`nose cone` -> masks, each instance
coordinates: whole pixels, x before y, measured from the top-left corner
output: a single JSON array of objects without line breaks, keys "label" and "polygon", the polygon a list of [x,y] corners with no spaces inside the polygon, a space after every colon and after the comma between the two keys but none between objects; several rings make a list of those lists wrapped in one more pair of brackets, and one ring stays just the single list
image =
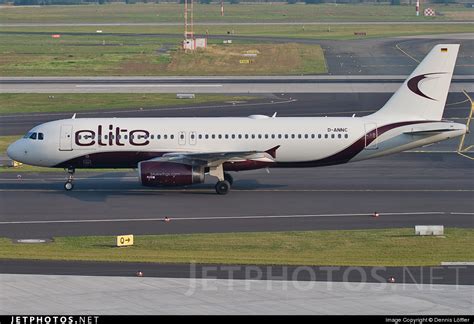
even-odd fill
[{"label": "nose cone", "polygon": [[19,140],[9,145],[9,147],[7,149],[7,154],[9,158],[15,161],[22,162],[21,159],[21,148],[20,140]]}]

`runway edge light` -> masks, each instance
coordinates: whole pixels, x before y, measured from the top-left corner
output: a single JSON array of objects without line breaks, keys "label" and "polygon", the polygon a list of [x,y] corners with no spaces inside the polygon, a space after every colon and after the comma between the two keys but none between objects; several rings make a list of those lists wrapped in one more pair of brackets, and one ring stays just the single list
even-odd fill
[{"label": "runway edge light", "polygon": [[118,237],[117,235],[116,246],[119,247],[128,246],[132,246],[134,243],[134,239],[133,235],[119,235]]}]

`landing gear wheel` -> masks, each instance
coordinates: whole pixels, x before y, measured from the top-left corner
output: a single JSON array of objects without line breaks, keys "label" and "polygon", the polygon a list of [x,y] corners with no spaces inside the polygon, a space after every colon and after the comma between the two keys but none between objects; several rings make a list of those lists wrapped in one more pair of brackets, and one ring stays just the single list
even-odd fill
[{"label": "landing gear wheel", "polygon": [[215,189],[217,193],[217,194],[224,195],[228,193],[230,189],[231,186],[229,182],[225,180],[224,181],[220,181],[216,183]]},{"label": "landing gear wheel", "polygon": [[66,182],[64,185],[64,189],[67,191],[71,191],[74,187],[73,181],[74,177],[75,169],[72,167],[68,167],[70,168],[64,169],[67,171],[68,175],[68,177]]},{"label": "landing gear wheel", "polygon": [[224,178],[231,186],[233,185],[233,181],[234,181],[232,176],[228,173],[224,173]]},{"label": "landing gear wheel", "polygon": [[71,191],[74,187],[74,185],[71,181],[67,181],[64,185],[64,189],[67,191]]}]

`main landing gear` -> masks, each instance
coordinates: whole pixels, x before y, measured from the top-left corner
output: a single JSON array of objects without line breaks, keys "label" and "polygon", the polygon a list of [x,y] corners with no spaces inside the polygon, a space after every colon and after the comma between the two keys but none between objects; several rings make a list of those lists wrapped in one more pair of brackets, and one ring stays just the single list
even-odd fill
[{"label": "main landing gear", "polygon": [[222,164],[219,164],[221,165],[211,167],[209,171],[209,174],[218,178],[218,181],[215,187],[216,193],[220,195],[224,195],[228,193],[230,190],[231,186],[233,183],[233,178],[230,174],[226,173],[224,173]]},{"label": "main landing gear", "polygon": [[228,181],[224,180],[225,181],[218,181],[215,187],[217,194],[224,195],[228,193],[230,189],[231,185]]},{"label": "main landing gear", "polygon": [[73,180],[73,176],[75,172],[75,169],[73,168],[68,168],[67,170],[68,174],[68,178],[64,185],[64,189],[67,191],[71,191],[74,187]]}]

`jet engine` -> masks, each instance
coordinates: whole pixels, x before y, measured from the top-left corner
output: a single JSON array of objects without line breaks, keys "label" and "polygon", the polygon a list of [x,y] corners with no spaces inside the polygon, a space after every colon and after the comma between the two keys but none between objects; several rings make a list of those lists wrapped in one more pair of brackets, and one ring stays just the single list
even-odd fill
[{"label": "jet engine", "polygon": [[142,186],[176,186],[196,184],[204,182],[205,176],[204,167],[171,162],[143,161],[138,164],[139,175]]}]

